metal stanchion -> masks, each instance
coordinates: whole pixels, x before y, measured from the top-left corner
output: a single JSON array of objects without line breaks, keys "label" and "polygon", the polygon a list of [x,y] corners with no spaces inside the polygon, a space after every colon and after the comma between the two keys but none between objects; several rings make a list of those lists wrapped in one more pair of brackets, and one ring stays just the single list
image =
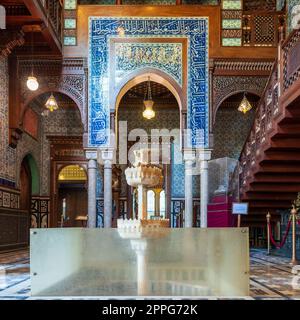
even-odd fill
[{"label": "metal stanchion", "polygon": [[293,265],[297,265],[298,263],[296,251],[296,225],[298,217],[297,214],[297,209],[293,208],[291,211],[292,223],[292,257],[291,264]]},{"label": "metal stanchion", "polygon": [[270,227],[271,214],[268,212],[266,216],[267,220],[267,254],[270,255],[270,230],[269,225]]}]

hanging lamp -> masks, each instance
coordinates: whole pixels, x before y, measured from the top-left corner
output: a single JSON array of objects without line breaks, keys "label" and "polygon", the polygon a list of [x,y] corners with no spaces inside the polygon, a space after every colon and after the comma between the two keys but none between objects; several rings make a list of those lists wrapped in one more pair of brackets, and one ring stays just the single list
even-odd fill
[{"label": "hanging lamp", "polygon": [[[33,61],[32,63],[31,70],[31,74],[32,75],[28,76],[26,84],[28,89],[32,91],[36,91],[39,87],[39,84],[37,78],[34,76],[33,71]],[[32,27],[31,32],[31,56],[33,56],[33,34],[34,30]]]},{"label": "hanging lamp", "polygon": [[148,77],[147,90],[146,88],[145,97],[143,103],[144,103],[145,109],[143,112],[143,117],[149,120],[155,117],[155,112],[153,109],[154,101],[152,100],[151,89],[150,77]]},{"label": "hanging lamp", "polygon": [[252,109],[252,105],[251,104],[247,98],[246,96],[246,92],[244,92],[244,96],[238,108],[239,111],[245,114]]},{"label": "hanging lamp", "polygon": [[46,103],[45,106],[50,112],[52,112],[58,109],[59,107],[55,98],[53,94],[51,92],[51,94]]}]

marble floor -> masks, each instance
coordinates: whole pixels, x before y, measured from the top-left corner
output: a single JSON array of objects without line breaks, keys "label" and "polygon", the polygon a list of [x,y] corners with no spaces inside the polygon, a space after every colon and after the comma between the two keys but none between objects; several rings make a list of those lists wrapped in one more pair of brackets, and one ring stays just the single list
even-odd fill
[{"label": "marble floor", "polygon": [[[300,300],[300,270],[298,273],[299,280],[297,284],[297,280],[296,275],[292,273],[292,267],[289,263],[289,259],[273,255],[267,256],[265,250],[256,250],[251,250],[250,261],[250,297],[238,297],[237,299],[258,300],[270,300],[274,299],[287,300]],[[29,254],[28,249],[0,253],[0,300],[28,300],[35,299],[30,296]],[[208,300],[223,299],[221,297],[208,298],[202,297],[188,297],[192,299],[210,299]],[[109,299],[109,297],[102,297],[99,299]],[[94,296],[90,299],[97,299]],[[224,299],[230,299],[228,297]]]}]

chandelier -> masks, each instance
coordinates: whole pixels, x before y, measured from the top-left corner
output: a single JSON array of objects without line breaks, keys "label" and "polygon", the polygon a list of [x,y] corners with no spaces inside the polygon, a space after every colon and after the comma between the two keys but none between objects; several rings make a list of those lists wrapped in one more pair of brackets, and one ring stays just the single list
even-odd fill
[{"label": "chandelier", "polygon": [[152,100],[151,91],[150,77],[149,76],[148,81],[147,88],[145,93],[145,97],[143,102],[145,107],[145,109],[143,112],[143,117],[149,120],[155,117],[155,112],[153,109],[154,101]]},{"label": "chandelier", "polygon": [[50,112],[52,112],[58,109],[59,108],[56,100],[53,94],[51,92],[51,94],[46,103],[45,106]]},{"label": "chandelier", "polygon": [[251,104],[247,98],[246,95],[246,93],[244,93],[244,96],[238,108],[239,111],[245,114],[252,109],[252,105]]}]

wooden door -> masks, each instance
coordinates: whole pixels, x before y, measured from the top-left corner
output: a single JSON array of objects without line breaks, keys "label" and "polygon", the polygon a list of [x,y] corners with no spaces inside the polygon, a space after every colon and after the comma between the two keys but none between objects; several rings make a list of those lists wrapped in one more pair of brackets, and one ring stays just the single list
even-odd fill
[{"label": "wooden door", "polygon": [[71,186],[73,185],[67,186],[59,187],[58,196],[58,208],[57,212],[58,216],[58,221],[60,221],[61,215],[63,211],[62,208],[63,199],[66,199],[66,214],[67,220],[64,221],[63,226],[66,227],[81,227],[83,226],[82,222],[75,220],[79,216],[87,216],[87,205],[88,201],[87,190],[83,184],[79,184],[76,186]]}]

